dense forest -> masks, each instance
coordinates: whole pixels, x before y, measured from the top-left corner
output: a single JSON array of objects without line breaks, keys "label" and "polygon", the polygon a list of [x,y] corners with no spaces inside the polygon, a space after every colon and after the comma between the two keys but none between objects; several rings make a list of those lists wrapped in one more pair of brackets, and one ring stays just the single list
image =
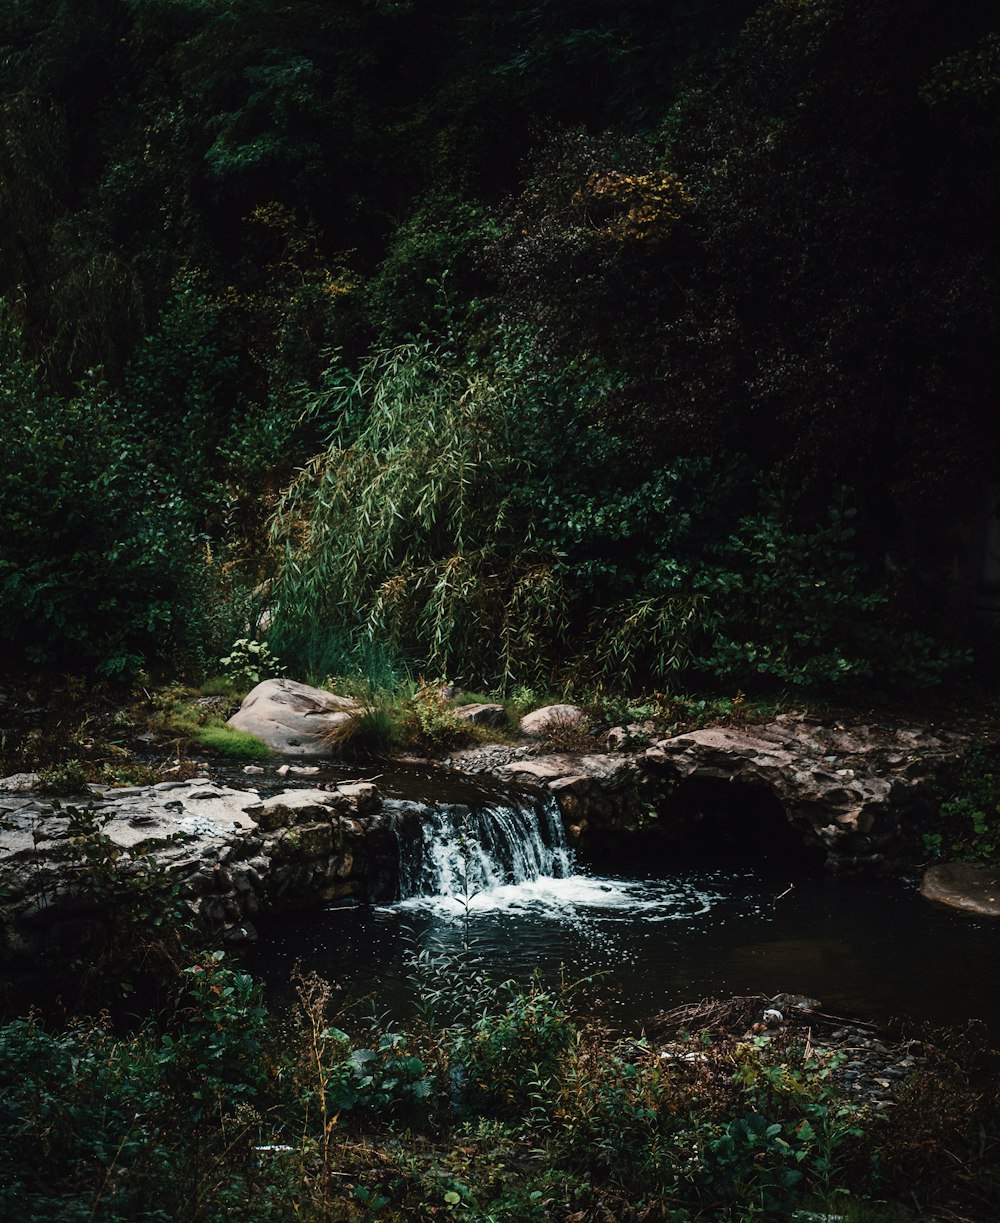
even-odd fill
[{"label": "dense forest", "polygon": [[499,688],[528,683],[610,684],[640,688],[908,690],[939,682],[990,654],[970,610],[985,503],[999,469],[994,436],[997,149],[1000,43],[984,7],[933,0],[622,0],[617,5],[545,0],[5,0],[0,18],[0,626],[15,667],[117,676],[209,670],[237,637],[264,637],[292,671],[320,676],[378,646],[417,670]]}]

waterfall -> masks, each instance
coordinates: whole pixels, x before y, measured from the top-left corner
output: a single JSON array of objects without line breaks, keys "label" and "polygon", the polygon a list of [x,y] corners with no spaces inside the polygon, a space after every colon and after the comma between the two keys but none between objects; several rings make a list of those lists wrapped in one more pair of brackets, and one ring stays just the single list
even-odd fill
[{"label": "waterfall", "polygon": [[502,799],[493,798],[475,809],[459,804],[423,804],[417,829],[400,840],[400,898],[444,896],[463,898],[483,893],[504,885],[518,884],[544,877],[565,878],[573,873],[573,860],[557,805],[552,797],[506,794]]}]

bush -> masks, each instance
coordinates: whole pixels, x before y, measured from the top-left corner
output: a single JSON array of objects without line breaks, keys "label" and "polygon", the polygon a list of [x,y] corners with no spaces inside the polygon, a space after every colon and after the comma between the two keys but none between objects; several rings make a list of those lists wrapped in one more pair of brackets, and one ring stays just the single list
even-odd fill
[{"label": "bush", "polygon": [[379,353],[336,393],[340,421],[329,449],[287,490],[274,521],[272,537],[282,564],[276,591],[276,639],[288,639],[309,624],[339,625],[346,641],[387,642],[407,657],[419,657],[434,674],[466,673],[501,684],[543,666],[562,611],[550,561],[535,555],[514,513],[510,490],[521,463],[509,438],[517,406],[515,387],[505,380],[459,364],[446,352],[422,342]]},{"label": "bush", "polygon": [[0,478],[5,494],[0,510],[0,632],[10,652],[32,667],[90,668],[110,677],[131,678],[149,661],[190,653],[199,632],[198,571],[202,563],[193,523],[178,493],[150,462],[144,438],[116,398],[95,381],[84,386],[70,399],[49,392],[40,373],[21,355],[18,336],[0,304]]},{"label": "bush", "polygon": [[995,743],[978,742],[973,745],[960,766],[949,793],[942,802],[932,831],[924,834],[924,846],[936,857],[942,856],[991,866],[1000,862],[1000,753]]}]

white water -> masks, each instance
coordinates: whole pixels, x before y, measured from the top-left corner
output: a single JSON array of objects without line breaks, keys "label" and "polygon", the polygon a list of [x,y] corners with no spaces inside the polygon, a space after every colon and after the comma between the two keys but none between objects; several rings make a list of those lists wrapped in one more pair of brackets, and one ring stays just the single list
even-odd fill
[{"label": "white water", "polygon": [[551,798],[539,800],[526,796],[495,802],[473,811],[465,807],[442,805],[425,808],[418,837],[401,845],[401,898],[394,908],[423,911],[444,919],[490,914],[517,913],[542,921],[584,926],[595,919],[603,923],[634,920],[639,916],[650,922],[689,921],[707,914],[720,895],[710,890],[674,880],[646,880],[596,877],[576,872],[573,852],[567,842],[558,808]]},{"label": "white water", "polygon": [[401,843],[400,890],[402,898],[442,898],[464,903],[507,886],[527,884],[541,878],[562,879],[572,873],[572,851],[567,844],[560,814],[553,799],[537,800],[530,796],[510,796],[505,802],[493,801],[474,811],[463,805],[433,805],[423,809],[419,837]]}]

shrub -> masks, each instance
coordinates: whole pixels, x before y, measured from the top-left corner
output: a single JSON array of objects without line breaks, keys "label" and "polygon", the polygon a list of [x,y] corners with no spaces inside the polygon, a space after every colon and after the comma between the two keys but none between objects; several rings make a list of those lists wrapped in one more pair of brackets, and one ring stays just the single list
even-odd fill
[{"label": "shrub", "polygon": [[93,669],[109,677],[131,678],[148,661],[190,653],[199,631],[198,573],[201,562],[194,524],[175,486],[149,460],[145,439],[119,401],[96,380],[85,384],[69,399],[49,391],[39,370],[21,354],[19,337],[0,302],[0,479],[5,491],[0,513],[0,630],[8,650],[31,666]]},{"label": "shrub", "polygon": [[83,767],[79,761],[72,760],[39,772],[37,789],[42,793],[58,797],[66,797],[88,793],[88,781]]},{"label": "shrub", "polygon": [[447,353],[424,343],[407,345],[372,356],[357,378],[334,390],[340,419],[332,444],[286,492],[273,525],[272,539],[283,563],[276,591],[278,639],[298,632],[296,626],[312,622],[343,625],[348,641],[388,641],[407,656],[420,657],[433,672],[448,674],[464,668],[499,684],[537,667],[561,618],[560,598],[551,563],[533,553],[515,516],[510,490],[522,462],[511,445],[510,433],[517,406],[516,389],[503,379],[456,363]]},{"label": "shrub", "polygon": [[947,856],[990,866],[1000,861],[1000,753],[995,743],[977,742],[969,751],[958,770],[950,793],[941,804],[933,830],[924,835],[925,847],[936,856]]},{"label": "shrub", "polygon": [[278,677],[284,674],[285,668],[279,660],[272,652],[267,643],[246,638],[241,638],[233,642],[227,656],[223,657],[220,662],[226,677],[249,688],[259,683],[264,679]]}]

